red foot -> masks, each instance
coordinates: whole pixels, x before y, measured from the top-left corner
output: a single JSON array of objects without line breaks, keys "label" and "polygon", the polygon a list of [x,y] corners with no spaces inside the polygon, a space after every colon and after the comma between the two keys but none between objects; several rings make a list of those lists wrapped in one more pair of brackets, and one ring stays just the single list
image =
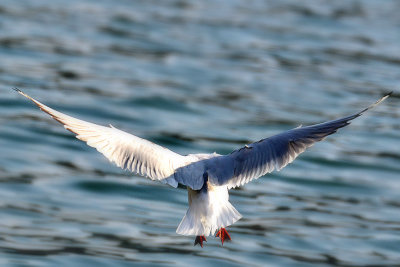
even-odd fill
[{"label": "red foot", "polygon": [[221,240],[222,246],[223,244],[225,240],[225,239],[230,240],[231,240],[231,238],[226,229],[224,228],[222,228],[217,232],[216,237],[220,237],[221,239]]},{"label": "red foot", "polygon": [[194,241],[194,246],[197,246],[195,245],[200,244],[200,245],[203,249],[203,241],[206,241],[207,242],[206,238],[204,237],[206,236],[196,236],[195,243]]}]

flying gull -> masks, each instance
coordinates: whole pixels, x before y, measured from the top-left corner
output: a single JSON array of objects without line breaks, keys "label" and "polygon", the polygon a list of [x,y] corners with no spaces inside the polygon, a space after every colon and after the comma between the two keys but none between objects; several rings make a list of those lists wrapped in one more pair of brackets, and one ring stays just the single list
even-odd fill
[{"label": "flying gull", "polygon": [[347,126],[351,121],[389,97],[391,93],[387,94],[372,105],[355,114],[342,118],[305,127],[301,126],[247,145],[227,155],[211,154],[189,154],[184,156],[149,141],[122,131],[112,126],[106,127],[81,120],[67,115],[50,108],[15,88],[17,92],[29,99],[41,109],[63,125],[68,130],[76,134],[76,138],[85,142],[90,146],[95,148],[108,159],[123,169],[127,169],[138,174],[170,185],[176,188],[180,184],[187,187],[189,208],[175,232],[182,235],[196,235],[194,245],[199,244],[202,248],[207,236],[215,234],[220,238],[223,246],[225,239],[232,240],[225,228],[239,220],[242,216],[232,205],[229,201],[228,190],[245,184],[275,170],[280,170],[295,159],[298,155],[317,142],[334,133],[340,128]]}]

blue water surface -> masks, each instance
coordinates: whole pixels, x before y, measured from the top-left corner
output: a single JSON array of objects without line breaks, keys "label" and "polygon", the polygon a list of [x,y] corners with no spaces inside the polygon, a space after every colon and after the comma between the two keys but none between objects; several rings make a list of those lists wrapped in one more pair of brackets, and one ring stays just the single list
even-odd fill
[{"label": "blue water surface", "polygon": [[[160,1],[96,0],[1,0],[0,9],[0,266],[347,266],[400,266],[400,30],[400,2],[395,0],[335,1],[320,0],[304,1],[285,0],[281,1],[242,0],[200,1],[170,0]],[[139,177],[112,165],[100,154],[80,141],[53,120],[11,89],[17,87],[53,108],[91,122],[113,126],[150,140],[182,154],[215,152],[225,154],[248,143],[297,126],[317,123],[358,112],[389,91],[394,91],[392,97],[345,128],[310,149],[282,171],[270,174],[231,192],[230,200],[244,218],[228,228],[233,240],[222,247],[218,239],[209,237],[203,249],[193,245],[194,238],[177,235],[174,231],[187,210],[187,190],[174,188]]]}]

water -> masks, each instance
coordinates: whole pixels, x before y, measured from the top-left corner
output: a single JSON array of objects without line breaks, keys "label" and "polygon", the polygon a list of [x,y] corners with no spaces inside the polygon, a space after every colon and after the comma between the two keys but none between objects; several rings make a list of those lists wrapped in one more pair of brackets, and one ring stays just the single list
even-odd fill
[{"label": "water", "polygon": [[[4,266],[154,266],[186,266],[191,265],[214,266],[392,266],[400,263],[400,132],[399,84],[400,76],[400,21],[398,1],[267,1],[93,1],[1,0],[0,8],[0,264]],[[297,126],[315,123],[357,112],[377,99],[385,92],[395,90],[394,95],[384,103],[335,135],[316,145],[283,170],[266,176],[231,192],[231,202],[245,217],[229,228],[233,241],[221,247],[219,240],[210,237],[204,248],[192,246],[194,238],[176,235],[175,230],[188,207],[185,189],[175,189],[135,176],[108,163],[104,157],[85,145],[51,119],[9,88],[16,86],[50,106],[77,117],[100,124],[109,124],[158,143],[182,154],[208,152],[227,153],[245,144]]]}]

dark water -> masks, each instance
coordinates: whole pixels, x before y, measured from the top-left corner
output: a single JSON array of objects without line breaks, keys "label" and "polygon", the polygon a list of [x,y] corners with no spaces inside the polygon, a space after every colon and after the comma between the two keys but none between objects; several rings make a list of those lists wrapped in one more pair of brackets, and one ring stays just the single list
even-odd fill
[{"label": "dark water", "polygon": [[[387,266],[400,265],[400,90],[400,2],[387,0],[345,1],[152,1],[104,0],[100,1],[2,0],[0,4],[0,266],[129,266],[133,265],[198,266]],[[156,142],[182,154],[205,152],[227,153],[247,143],[293,127],[315,123],[356,112],[377,99],[385,92],[395,90],[393,97],[346,128],[315,146],[282,171],[269,175],[231,192],[231,201],[245,218],[228,228],[234,241],[221,247],[218,240],[210,237],[204,248],[193,247],[193,238],[176,235],[175,230],[187,208],[187,191],[174,189],[121,171],[10,89],[16,86],[58,110],[90,121],[115,126]]]}]

